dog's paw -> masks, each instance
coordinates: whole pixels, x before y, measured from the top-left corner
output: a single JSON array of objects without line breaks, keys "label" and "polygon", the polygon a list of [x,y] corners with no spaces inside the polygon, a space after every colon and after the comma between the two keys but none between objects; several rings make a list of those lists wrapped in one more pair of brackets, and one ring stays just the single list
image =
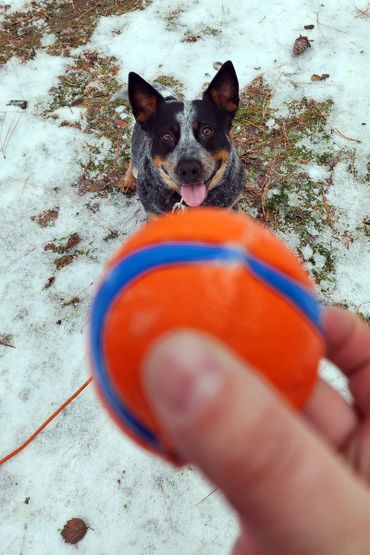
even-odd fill
[{"label": "dog's paw", "polygon": [[120,181],[118,185],[122,193],[128,195],[134,193],[136,189],[136,180],[132,172],[131,163],[130,165],[124,176]]},{"label": "dog's paw", "polygon": [[122,193],[128,195],[134,193],[136,189],[136,182],[134,178],[133,179],[129,181],[125,179],[125,177],[124,176],[119,183],[119,188]]}]

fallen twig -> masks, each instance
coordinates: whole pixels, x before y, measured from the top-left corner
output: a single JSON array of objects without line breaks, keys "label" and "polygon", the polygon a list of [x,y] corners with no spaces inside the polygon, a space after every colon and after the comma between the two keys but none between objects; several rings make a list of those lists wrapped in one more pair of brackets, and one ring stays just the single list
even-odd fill
[{"label": "fallen twig", "polygon": [[194,505],[194,507],[196,507],[202,503],[207,499],[215,492],[219,489],[217,487],[213,490],[206,496]]},{"label": "fallen twig", "polygon": [[74,305],[80,302],[80,298],[81,294],[85,292],[89,287],[95,283],[94,281],[92,282],[81,290],[75,295],[73,296],[68,300],[64,302],[63,302],[62,306],[63,308],[71,305]]},{"label": "fallen twig", "polygon": [[0,339],[0,345],[1,345],[11,348],[15,348],[15,346],[11,344],[4,339]]},{"label": "fallen twig", "polygon": [[361,142],[361,140],[351,138],[345,135],[340,131],[331,125],[328,121],[326,117],[324,117],[324,119],[327,125],[337,134],[343,138],[349,141],[354,142],[360,144]]},{"label": "fallen twig", "polygon": [[370,5],[369,1],[366,7],[367,8],[360,9],[355,6],[356,12],[357,10],[357,16],[356,14],[355,18],[361,18],[367,21],[370,21],[370,15],[369,11],[370,9]]}]

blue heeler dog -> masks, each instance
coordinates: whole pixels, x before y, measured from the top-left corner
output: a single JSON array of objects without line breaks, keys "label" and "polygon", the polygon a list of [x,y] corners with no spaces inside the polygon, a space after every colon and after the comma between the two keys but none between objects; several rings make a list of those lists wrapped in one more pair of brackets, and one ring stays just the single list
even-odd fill
[{"label": "blue heeler dog", "polygon": [[238,81],[232,62],[227,60],[221,67],[200,99],[181,103],[176,96],[168,92],[163,95],[155,88],[135,73],[129,73],[128,96],[136,122],[133,130],[131,160],[128,170],[121,184],[121,191],[126,192],[133,191],[136,183],[138,195],[149,217],[172,211],[176,207],[184,203],[189,207],[204,206],[213,206],[229,208],[235,207],[244,185],[244,177],[243,166],[229,135],[233,119],[239,107],[239,88]]}]

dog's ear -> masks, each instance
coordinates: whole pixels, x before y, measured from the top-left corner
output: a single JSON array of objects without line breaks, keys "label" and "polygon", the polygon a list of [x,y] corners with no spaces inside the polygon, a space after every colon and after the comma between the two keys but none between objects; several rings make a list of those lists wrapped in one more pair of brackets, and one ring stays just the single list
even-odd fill
[{"label": "dog's ear", "polygon": [[157,111],[159,103],[164,101],[163,96],[153,87],[137,74],[130,71],[128,81],[128,92],[130,104],[136,121],[143,127],[145,127],[155,115]]},{"label": "dog's ear", "polygon": [[231,61],[228,61],[223,64],[203,95],[203,99],[209,99],[220,108],[224,108],[233,118],[239,106],[239,86],[237,76],[233,65]]}]

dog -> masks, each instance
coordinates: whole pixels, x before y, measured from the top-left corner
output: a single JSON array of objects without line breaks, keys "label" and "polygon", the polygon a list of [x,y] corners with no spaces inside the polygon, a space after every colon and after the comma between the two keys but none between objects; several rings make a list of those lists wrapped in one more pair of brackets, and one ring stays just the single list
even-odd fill
[{"label": "dog", "polygon": [[244,185],[244,171],[242,163],[230,138],[230,132],[233,119],[239,107],[239,86],[237,77],[232,61],[227,61],[221,67],[200,99],[182,102],[173,94],[160,91],[134,72],[129,73],[128,86],[128,97],[136,122],[133,129],[130,164],[120,187],[123,193],[132,192],[136,187],[139,198],[149,218],[165,213],[171,212],[175,208],[185,205],[189,207],[208,206],[235,208]]}]

